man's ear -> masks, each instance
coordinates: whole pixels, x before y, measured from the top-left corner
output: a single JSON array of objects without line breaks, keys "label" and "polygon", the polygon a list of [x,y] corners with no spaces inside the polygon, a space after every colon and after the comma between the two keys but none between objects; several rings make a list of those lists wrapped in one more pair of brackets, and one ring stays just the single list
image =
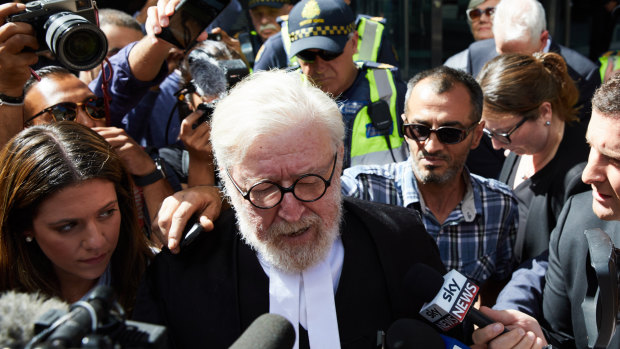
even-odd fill
[{"label": "man's ear", "polygon": [[354,51],[353,52],[354,54],[358,52],[357,48],[358,46],[359,35],[357,31],[354,31],[354,33],[351,39],[353,46]]},{"label": "man's ear", "polygon": [[545,30],[541,33],[540,37],[540,41],[539,52],[542,52],[546,46],[549,38],[549,32],[546,30]]},{"label": "man's ear", "polygon": [[470,146],[470,149],[474,149],[478,147],[480,143],[482,137],[484,133],[483,130],[484,130],[485,122],[481,120],[476,127],[472,130],[473,134],[472,142]]}]

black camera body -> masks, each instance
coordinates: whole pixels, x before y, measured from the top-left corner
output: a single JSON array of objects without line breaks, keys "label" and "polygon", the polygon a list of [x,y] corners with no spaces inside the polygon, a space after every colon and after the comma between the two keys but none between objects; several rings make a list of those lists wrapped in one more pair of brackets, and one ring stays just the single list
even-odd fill
[{"label": "black camera body", "polygon": [[12,15],[7,20],[13,22],[23,22],[31,24],[35,30],[39,46],[39,52],[51,51],[62,65],[73,70],[90,70],[102,62],[106,58],[108,44],[105,35],[97,26],[97,15],[95,2],[91,0],[39,0],[26,3],[26,10]]}]

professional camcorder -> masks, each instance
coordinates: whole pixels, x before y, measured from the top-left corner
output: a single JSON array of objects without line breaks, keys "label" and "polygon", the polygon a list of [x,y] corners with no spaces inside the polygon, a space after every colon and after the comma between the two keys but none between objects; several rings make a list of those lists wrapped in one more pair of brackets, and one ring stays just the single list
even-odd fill
[{"label": "professional camcorder", "polygon": [[25,22],[31,24],[35,30],[39,46],[39,52],[51,51],[62,65],[73,70],[90,70],[102,62],[107,54],[107,41],[105,35],[97,26],[96,3],[91,0],[39,0],[26,3],[26,10],[8,17],[8,21],[15,22]]}]

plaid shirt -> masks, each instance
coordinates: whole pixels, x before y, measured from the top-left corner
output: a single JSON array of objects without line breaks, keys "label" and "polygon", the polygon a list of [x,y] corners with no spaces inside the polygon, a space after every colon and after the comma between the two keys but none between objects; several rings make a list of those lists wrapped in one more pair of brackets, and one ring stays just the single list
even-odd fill
[{"label": "plaid shirt", "polygon": [[443,224],[439,223],[431,211],[424,205],[423,198],[419,195],[417,181],[414,175],[409,157],[407,161],[382,165],[368,165],[356,166],[346,169],[341,179],[343,194],[367,200],[413,208],[421,213],[426,230],[437,242],[442,260],[448,270],[455,269],[481,285],[490,277],[496,280],[503,280],[509,278],[515,265],[513,250],[518,221],[518,209],[516,199],[510,188],[497,180],[484,178],[465,171],[464,176],[468,184],[464,198],[453,210]]}]

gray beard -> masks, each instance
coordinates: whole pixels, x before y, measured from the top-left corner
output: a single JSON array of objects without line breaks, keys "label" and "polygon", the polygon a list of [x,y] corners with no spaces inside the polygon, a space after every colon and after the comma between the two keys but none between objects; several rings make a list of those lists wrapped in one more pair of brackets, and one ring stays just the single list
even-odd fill
[{"label": "gray beard", "polygon": [[449,168],[443,175],[439,175],[432,172],[432,169],[424,168],[426,169],[421,169],[418,167],[418,163],[412,160],[412,166],[415,176],[420,183],[425,184],[442,184],[448,182],[454,178],[457,174],[457,170],[453,168]]},{"label": "gray beard", "polygon": [[[316,214],[311,213],[292,223],[284,222],[275,223],[265,229],[248,214],[244,211],[242,206],[234,205],[241,208],[241,210],[235,210],[239,230],[244,241],[253,249],[259,253],[268,264],[288,273],[300,272],[314,266],[325,258],[331,249],[333,243],[340,234],[340,225],[342,213],[341,195],[339,190],[334,190],[334,196],[321,199],[332,200],[336,203],[334,210],[338,211],[332,222],[326,222]],[[305,245],[297,246],[290,246],[280,237],[310,227],[312,225],[316,230],[316,235],[314,239]],[[264,231],[264,240],[258,240],[258,231]]]}]

